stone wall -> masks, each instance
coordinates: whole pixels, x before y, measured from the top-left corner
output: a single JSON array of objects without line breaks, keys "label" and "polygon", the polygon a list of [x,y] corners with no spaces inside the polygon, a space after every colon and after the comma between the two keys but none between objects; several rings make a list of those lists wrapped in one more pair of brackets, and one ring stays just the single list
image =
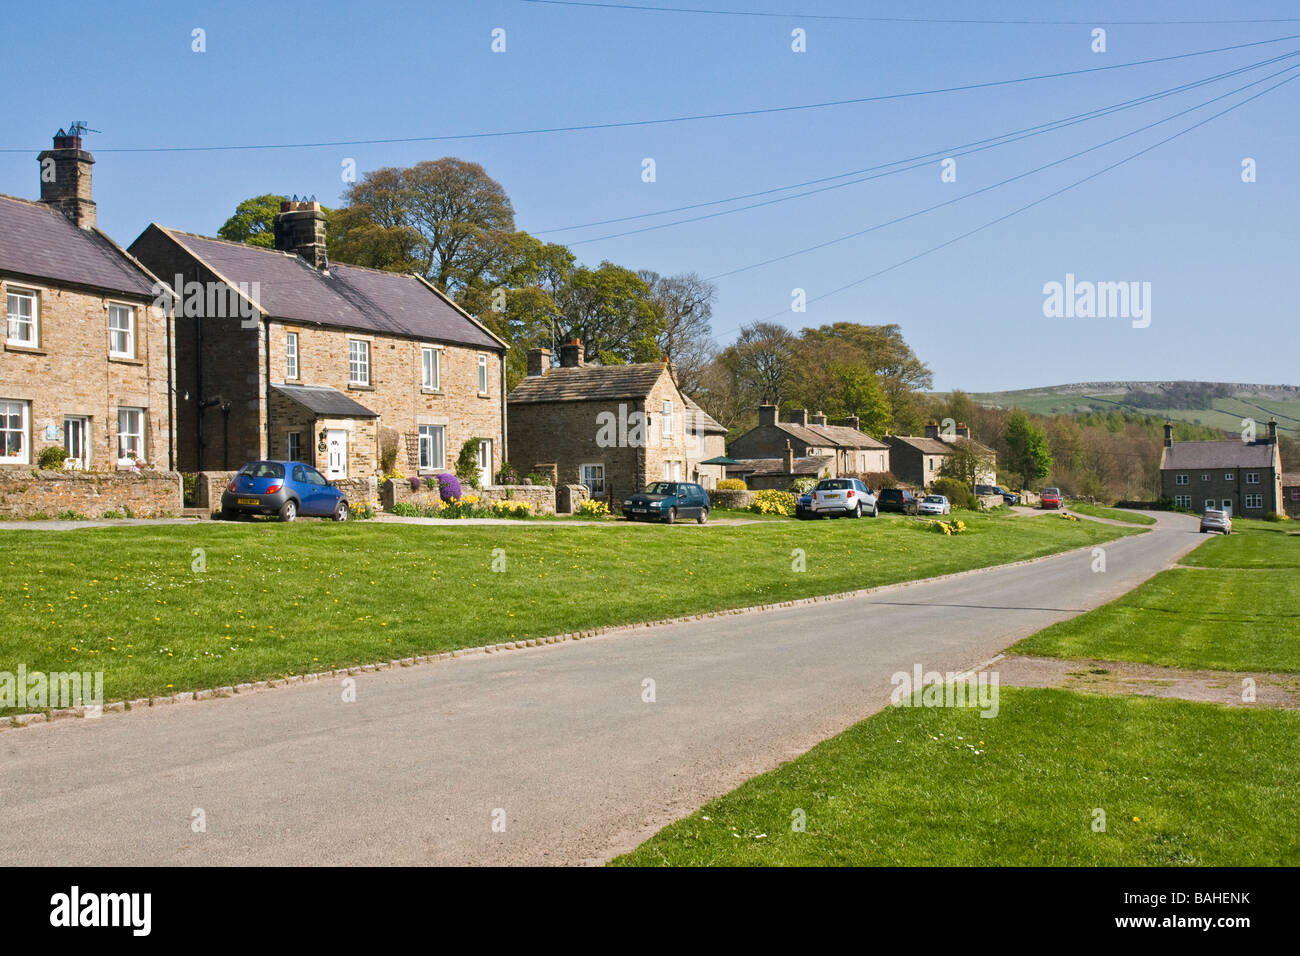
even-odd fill
[{"label": "stone wall", "polygon": [[754,498],[752,491],[746,490],[714,490],[708,492],[712,507],[740,510],[746,509],[753,502]]},{"label": "stone wall", "polygon": [[[556,513],[557,489],[551,486],[531,485],[501,485],[479,490],[465,489],[465,493],[475,495],[484,503],[510,500],[527,502],[530,506],[533,514],[551,515]],[[380,498],[383,509],[390,512],[396,504],[403,503],[423,508],[431,506],[441,500],[437,480],[432,478],[422,479],[420,490],[412,490],[409,478],[386,482],[380,489]]]},{"label": "stone wall", "polygon": [[220,507],[221,496],[226,486],[237,472],[231,471],[220,472],[201,472],[195,475],[194,502],[194,507],[215,510]]},{"label": "stone wall", "polygon": [[548,486],[502,485],[487,488],[475,492],[482,502],[522,501],[530,504],[533,515],[551,515],[556,513],[556,488]]},{"label": "stone wall", "polygon": [[583,484],[566,484],[557,486],[556,493],[556,511],[560,514],[575,514],[581,502],[591,499],[590,490]]},{"label": "stone wall", "polygon": [[62,512],[72,512],[91,518],[100,518],[108,510],[135,517],[162,517],[179,515],[183,509],[182,478],[178,472],[108,473],[64,471],[8,471],[0,471],[0,516],[17,519],[43,516],[55,518]]},{"label": "stone wall", "polygon": [[373,507],[378,500],[377,479],[373,477],[334,479],[329,482],[342,491],[349,505],[363,505],[368,504]]}]

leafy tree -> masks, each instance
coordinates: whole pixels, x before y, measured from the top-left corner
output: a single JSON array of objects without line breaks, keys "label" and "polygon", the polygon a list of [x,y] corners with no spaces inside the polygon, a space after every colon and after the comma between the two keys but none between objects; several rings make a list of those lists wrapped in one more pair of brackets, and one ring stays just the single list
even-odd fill
[{"label": "leafy tree", "polygon": [[1030,421],[1023,410],[1015,410],[1008,419],[1004,436],[1008,451],[1007,469],[1023,478],[1025,487],[1047,476],[1052,468],[1053,461],[1044,432]]},{"label": "leafy tree", "polygon": [[244,200],[238,204],[234,213],[218,230],[218,238],[272,249],[274,243],[273,226],[274,217],[280,212],[281,203],[290,197],[275,194],[265,194]]},{"label": "leafy tree", "polygon": [[566,338],[577,338],[583,343],[586,353],[606,364],[653,361],[661,357],[656,338],[661,330],[647,284],[633,271],[606,261],[595,269],[581,266],[574,270],[568,282],[556,292]]},{"label": "leafy tree", "polygon": [[722,353],[719,360],[724,363],[739,391],[754,404],[762,403],[780,405],[789,396],[795,382],[798,338],[785,327],[769,322],[758,322],[742,328],[736,342]]}]

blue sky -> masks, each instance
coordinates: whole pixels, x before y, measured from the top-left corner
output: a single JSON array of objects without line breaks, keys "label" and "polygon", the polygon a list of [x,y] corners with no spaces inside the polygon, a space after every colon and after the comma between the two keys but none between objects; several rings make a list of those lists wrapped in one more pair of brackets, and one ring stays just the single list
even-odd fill
[{"label": "blue sky", "polygon": [[[211,235],[244,197],[267,192],[310,194],[337,204],[344,159],[363,170],[453,155],[478,162],[508,190],[519,227],[573,246],[581,261],[713,276],[828,241],[975,191],[1118,136],[1289,67],[1299,57],[1081,124],[957,159],[957,182],[941,183],[939,159],[955,146],[1079,114],[1300,50],[1300,39],[1136,67],[983,89],[823,108],[635,127],[413,143],[231,151],[117,152],[120,147],[185,147],[446,136],[751,110],[941,88],[1077,70],[1299,35],[1300,23],[1124,25],[1107,21],[1300,17],[1294,2],[980,3],[834,3],[829,0],[660,0],[666,6],[792,13],[769,17],[616,10],[503,0],[406,3],[278,2],[80,4],[49,1],[8,9],[9,36],[58,33],[58,45],[9,43],[2,147],[32,149],[0,153],[0,192],[33,198],[39,190],[35,153],[60,126],[79,119],[104,132],[90,135],[100,226],[126,245],[152,221]],[[1171,379],[1295,383],[1293,341],[1300,199],[1295,172],[1300,81],[1290,83],[1118,168],[989,228],[838,294],[826,294],[1001,217],[1296,73],[1287,74],[1050,169],[871,233],[719,279],[714,332],[725,345],[745,323],[768,317],[796,328],[842,320],[899,324],[942,388],[982,390],[1108,379]],[[619,238],[599,237],[741,204],[571,231],[548,231],[767,190],[930,153],[940,154],[917,169],[750,210]],[[1151,325],[1140,330],[1122,318],[1044,318],[1043,286],[1069,273],[1081,280],[1151,282]],[[1069,25],[856,22],[812,19],[811,14],[1081,20]],[[1243,184],[1240,165],[1247,156],[1257,163],[1257,182]],[[1091,51],[1093,25],[1107,29],[1105,54]],[[812,299],[802,315],[789,309],[795,287]],[[793,29],[806,30],[806,53],[791,51]],[[206,53],[191,51],[193,29],[206,31]],[[490,49],[495,28],[505,29],[505,53]],[[646,157],[655,160],[655,182],[641,180]]]}]

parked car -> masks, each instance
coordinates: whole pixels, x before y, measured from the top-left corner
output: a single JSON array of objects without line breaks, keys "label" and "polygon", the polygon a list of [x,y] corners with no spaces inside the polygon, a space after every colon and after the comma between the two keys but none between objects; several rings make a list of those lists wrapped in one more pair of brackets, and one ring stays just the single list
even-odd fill
[{"label": "parked car", "polygon": [[1042,508],[1061,509],[1064,507],[1063,496],[1058,488],[1053,487],[1044,489],[1040,497],[1041,505]]},{"label": "parked car", "polygon": [[915,495],[911,492],[903,489],[894,488],[882,490],[877,497],[879,510],[886,511],[892,511],[914,515],[918,513],[919,503]]},{"label": "parked car", "polygon": [[1230,514],[1222,510],[1208,510],[1202,513],[1200,524],[1200,533],[1219,532],[1225,534],[1232,534],[1232,523]]},{"label": "parked car", "polygon": [[853,478],[823,478],[808,495],[808,505],[802,508],[796,505],[796,516],[805,518],[836,517],[845,516],[859,518],[865,514],[875,517],[879,514],[876,494],[859,479]]},{"label": "parked car", "polygon": [[1020,503],[1020,496],[1007,490],[1000,486],[994,485],[976,485],[976,495],[1000,495],[1006,504],[1011,505]]},{"label": "parked car", "polygon": [[951,506],[949,500],[943,495],[932,494],[924,497],[919,504],[918,510],[918,514],[947,515],[951,513]]},{"label": "parked car", "polygon": [[622,501],[622,513],[628,520],[661,520],[669,524],[675,523],[678,519],[695,518],[700,525],[706,523],[711,506],[710,499],[701,485],[685,482],[661,481],[650,484],[643,490]]},{"label": "parked car", "polygon": [[293,521],[300,515],[330,517],[339,522],[349,518],[348,503],[343,493],[333,485],[315,468],[303,462],[260,460],[244,464],[228,484],[221,497],[221,517],[230,520],[241,514],[277,515],[282,521]]},{"label": "parked car", "polygon": [[816,516],[811,514],[812,490],[801,495],[797,498],[795,514],[798,519],[805,520]]}]

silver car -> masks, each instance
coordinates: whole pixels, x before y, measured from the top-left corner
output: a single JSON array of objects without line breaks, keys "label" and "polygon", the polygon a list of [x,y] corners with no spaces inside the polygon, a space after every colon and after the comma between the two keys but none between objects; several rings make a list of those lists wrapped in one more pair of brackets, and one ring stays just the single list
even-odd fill
[{"label": "silver car", "polygon": [[860,518],[865,514],[875,518],[879,512],[874,492],[857,478],[830,478],[819,481],[813,491],[805,513],[811,517],[835,517],[844,516]]},{"label": "silver car", "polygon": [[1201,515],[1200,533],[1219,532],[1227,534],[1232,534],[1232,523],[1230,514],[1222,510],[1207,510]]},{"label": "silver car", "polygon": [[952,506],[946,496],[934,494],[924,496],[919,505],[918,513],[923,515],[927,514],[934,515],[950,515]]}]

